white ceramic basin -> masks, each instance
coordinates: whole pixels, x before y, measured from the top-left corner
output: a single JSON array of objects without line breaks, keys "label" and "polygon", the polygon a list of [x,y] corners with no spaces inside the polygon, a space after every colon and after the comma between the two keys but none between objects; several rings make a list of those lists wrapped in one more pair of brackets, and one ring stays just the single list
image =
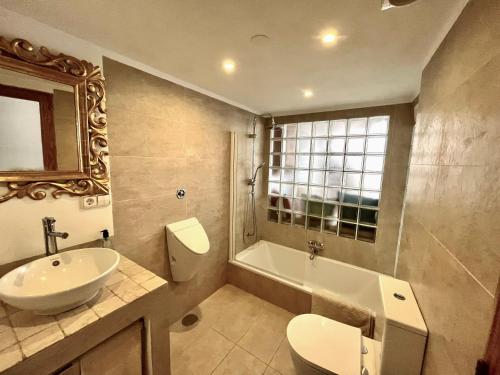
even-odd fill
[{"label": "white ceramic basin", "polygon": [[20,309],[33,311],[42,315],[55,314],[69,310],[85,303],[92,299],[99,291],[118,265],[120,257],[115,250],[104,248],[87,248],[69,251],[36,260],[17,268],[3,276],[0,280],[0,298],[5,302]]}]

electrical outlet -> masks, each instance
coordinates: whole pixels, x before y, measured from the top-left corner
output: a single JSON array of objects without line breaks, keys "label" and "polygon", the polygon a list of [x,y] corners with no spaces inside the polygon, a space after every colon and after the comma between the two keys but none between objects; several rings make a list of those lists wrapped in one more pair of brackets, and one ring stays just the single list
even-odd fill
[{"label": "electrical outlet", "polygon": [[94,208],[98,206],[98,200],[97,196],[87,196],[81,198],[81,204],[84,209]]},{"label": "electrical outlet", "polygon": [[110,196],[108,195],[99,195],[101,196],[97,196],[97,206],[100,207],[104,207],[110,205]]}]

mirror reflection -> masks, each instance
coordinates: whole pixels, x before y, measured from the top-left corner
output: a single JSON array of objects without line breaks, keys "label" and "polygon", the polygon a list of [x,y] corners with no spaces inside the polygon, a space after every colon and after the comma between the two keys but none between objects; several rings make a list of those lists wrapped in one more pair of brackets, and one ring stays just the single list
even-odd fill
[{"label": "mirror reflection", "polygon": [[72,86],[0,68],[0,171],[4,172],[21,171],[27,172],[36,171],[74,171],[79,170],[78,144],[78,127],[74,88]]}]

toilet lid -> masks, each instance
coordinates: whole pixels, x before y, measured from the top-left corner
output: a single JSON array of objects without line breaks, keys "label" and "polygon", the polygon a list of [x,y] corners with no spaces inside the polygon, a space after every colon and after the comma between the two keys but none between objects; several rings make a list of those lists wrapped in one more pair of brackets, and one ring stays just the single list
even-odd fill
[{"label": "toilet lid", "polygon": [[314,367],[336,374],[347,375],[359,375],[361,368],[361,330],[315,314],[304,314],[294,317],[289,323],[287,329],[287,337],[290,345],[294,352],[306,362]]}]

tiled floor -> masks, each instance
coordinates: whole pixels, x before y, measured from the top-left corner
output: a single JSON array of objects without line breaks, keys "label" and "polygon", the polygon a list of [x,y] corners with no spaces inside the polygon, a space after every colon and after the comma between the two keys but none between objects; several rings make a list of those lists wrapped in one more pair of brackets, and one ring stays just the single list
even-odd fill
[{"label": "tiled floor", "polygon": [[255,375],[259,374],[272,375],[295,375],[286,337],[286,327],[293,314],[241,290],[228,283],[202,303],[194,310],[200,318],[200,322],[190,329],[184,328],[179,320],[170,327],[172,375],[206,375],[210,374],[219,375]]}]

